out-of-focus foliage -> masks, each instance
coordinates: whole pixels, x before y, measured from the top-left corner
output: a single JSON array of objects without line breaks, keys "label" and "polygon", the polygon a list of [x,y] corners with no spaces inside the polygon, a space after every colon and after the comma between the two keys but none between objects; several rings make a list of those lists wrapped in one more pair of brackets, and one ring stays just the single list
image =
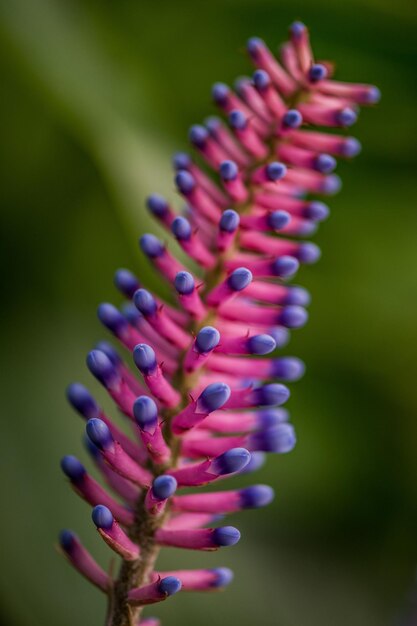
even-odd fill
[{"label": "out-of-focus foliage", "polygon": [[[291,407],[299,438],[298,449],[286,458],[272,458],[257,478],[275,485],[278,497],[270,508],[242,518],[243,540],[236,549],[209,556],[212,564],[228,564],[236,570],[236,582],[224,595],[180,595],[158,610],[167,625],[260,624],[267,626],[377,626],[394,623],[410,609],[409,595],[415,580],[417,511],[416,259],[415,154],[415,57],[413,53],[416,14],[411,1],[366,0],[338,3],[327,0],[287,2],[256,0],[177,2],[12,0],[0,4],[1,100],[2,277],[1,374],[2,437],[0,458],[4,509],[0,518],[2,621],[10,626],[103,624],[103,600],[54,553],[52,543],[61,526],[73,527],[105,564],[105,553],[93,531],[88,508],[68,491],[57,464],[63,453],[80,453],[83,424],[66,406],[63,389],[70,380],[90,381],[83,364],[84,355],[101,335],[93,310],[101,300],[113,299],[112,272],[118,266],[131,266],[152,286],[154,279],[136,249],[136,235],[149,225],[142,199],[153,189],[173,194],[168,160],[173,147],[184,148],[187,126],[210,113],[209,90],[214,80],[230,80],[250,69],[242,49],[247,38],[256,33],[274,47],[284,38],[288,23],[299,17],[310,26],[317,56],[336,59],[339,78],[378,83],[384,96],[374,111],[364,111],[354,131],[364,144],[363,154],[353,163],[338,166],[345,185],[340,196],[331,201],[332,215],[317,237],[324,254],[319,266],[302,269],[299,278],[313,293],[310,324],[295,334],[288,351],[307,360],[307,377],[294,387]],[[179,565],[174,550],[165,560],[165,566]],[[190,565],[198,563],[192,554],[185,557]]]}]

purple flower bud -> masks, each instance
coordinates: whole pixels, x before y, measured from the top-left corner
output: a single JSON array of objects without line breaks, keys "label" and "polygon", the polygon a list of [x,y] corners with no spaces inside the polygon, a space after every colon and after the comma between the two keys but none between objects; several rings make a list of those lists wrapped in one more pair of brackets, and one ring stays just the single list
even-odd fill
[{"label": "purple flower bud", "polygon": [[195,187],[196,183],[194,177],[186,170],[181,170],[177,172],[175,178],[175,182],[177,187],[179,191],[185,195],[187,195],[191,193]]},{"label": "purple flower bud", "polygon": [[281,210],[276,210],[269,214],[268,219],[268,223],[271,229],[278,230],[282,229],[289,223],[291,218],[290,214],[285,211]]},{"label": "purple flower bud", "polygon": [[265,430],[284,422],[288,421],[289,417],[289,414],[287,410],[283,408],[276,408],[272,409],[265,409],[257,413],[257,421],[259,426],[259,430]]},{"label": "purple flower bud", "polygon": [[117,289],[123,293],[126,297],[130,299],[134,293],[140,286],[139,282],[133,273],[126,269],[123,268],[116,271],[114,278],[114,283]]},{"label": "purple flower bud", "polygon": [[199,401],[208,412],[211,412],[220,409],[226,403],[229,398],[231,394],[230,388],[227,384],[220,382],[216,383],[213,383],[207,386],[203,391],[199,397]]},{"label": "purple flower bud", "polygon": [[263,91],[271,84],[271,80],[269,75],[265,70],[259,69],[254,72],[253,76],[253,80],[256,87],[259,91]]},{"label": "purple flower bud", "polygon": [[251,57],[255,59],[259,53],[264,47],[265,49],[265,44],[263,40],[257,37],[253,37],[248,40],[247,45],[247,50]]},{"label": "purple flower bud", "polygon": [[67,387],[67,398],[71,405],[84,417],[88,419],[99,416],[99,408],[93,397],[84,385],[77,383],[73,383]]},{"label": "purple flower bud", "polygon": [[105,450],[110,449],[113,445],[114,440],[108,427],[101,419],[95,418],[91,418],[87,423],[86,428],[86,432],[88,437],[92,442],[95,446],[101,450]]},{"label": "purple flower bud", "polygon": [[127,321],[115,306],[109,303],[103,303],[99,305],[97,312],[98,317],[102,324],[108,328],[112,332],[117,335],[123,332],[127,327]]},{"label": "purple flower bud", "polygon": [[141,429],[147,431],[150,427],[151,429],[157,424],[158,415],[158,411],[156,403],[152,398],[143,395],[138,397],[133,404],[133,412],[135,420]]},{"label": "purple flower bud", "polygon": [[354,124],[357,120],[357,113],[352,109],[347,107],[338,112],[337,117],[337,121],[341,126],[348,127]]},{"label": "purple flower bud", "polygon": [[298,261],[294,257],[283,255],[275,260],[273,263],[273,270],[275,275],[282,278],[288,278],[295,274],[299,267]]},{"label": "purple flower bud", "polygon": [[248,339],[248,346],[250,354],[263,355],[268,354],[273,351],[276,347],[276,342],[274,338],[270,335],[266,334],[262,334],[253,336]]},{"label": "purple flower bud", "polygon": [[280,315],[280,321],[285,327],[290,328],[300,328],[306,324],[308,318],[308,314],[306,310],[300,306],[296,305],[289,305],[284,307]]},{"label": "purple flower bud", "polygon": [[225,103],[230,92],[229,87],[223,83],[218,82],[213,85],[212,90],[212,96],[213,100],[216,104],[221,105]]},{"label": "purple flower bud", "polygon": [[240,539],[241,535],[238,529],[229,525],[224,527],[220,527],[215,529],[213,533],[213,541],[216,545],[226,547],[235,545]]},{"label": "purple flower bud", "polygon": [[134,361],[139,370],[144,374],[150,374],[156,369],[157,365],[156,357],[155,352],[152,347],[146,344],[139,344],[134,347],[133,355]]},{"label": "purple flower bud", "polygon": [[60,532],[59,538],[59,542],[61,547],[65,552],[70,553],[74,545],[77,540],[77,535],[69,530],[65,529]]},{"label": "purple flower bud", "polygon": [[320,173],[328,174],[334,170],[337,164],[335,159],[331,155],[325,154],[321,154],[316,157],[315,163],[315,167]]},{"label": "purple flower bud", "polygon": [[298,38],[306,31],[306,26],[300,21],[295,21],[291,24],[290,29],[290,33],[291,33],[293,37]]},{"label": "purple flower bud", "polygon": [[93,508],[92,513],[92,519],[95,525],[99,528],[107,530],[111,528],[114,522],[114,518],[110,510],[106,506],[102,505],[98,505]]},{"label": "purple flower bud", "polygon": [[289,109],[283,117],[283,122],[284,126],[290,128],[295,129],[301,126],[303,119],[301,114],[298,110],[294,109]]},{"label": "purple flower bud", "polygon": [[295,381],[300,379],[304,374],[305,370],[305,366],[303,362],[299,359],[295,357],[281,357],[272,361],[272,366],[273,376],[281,379],[287,381]]},{"label": "purple flower bud", "polygon": [[188,220],[185,217],[179,216],[173,220],[171,227],[172,232],[177,239],[181,241],[183,240],[187,241],[191,238],[192,230],[191,226]]},{"label": "purple flower bud", "polygon": [[221,568],[217,568],[212,570],[212,572],[216,577],[215,581],[210,585],[215,588],[224,587],[228,585],[232,582],[234,575],[232,571],[228,568],[223,567]]},{"label": "purple flower bud", "polygon": [[121,309],[123,314],[129,322],[131,324],[135,326],[143,317],[136,307],[132,302],[127,302],[122,305]]},{"label": "purple flower bud", "polygon": [[95,345],[95,349],[105,353],[115,367],[119,366],[122,362],[121,358],[114,347],[109,342],[105,341],[100,341]]},{"label": "purple flower bud", "polygon": [[183,152],[179,152],[175,153],[172,160],[173,166],[176,171],[181,170],[188,170],[192,163],[192,159],[191,158],[187,153]]},{"label": "purple flower bud", "polygon": [[185,271],[181,271],[175,276],[174,283],[175,288],[180,295],[186,295],[192,293],[195,287],[195,282],[193,277],[190,273]]},{"label": "purple flower bud", "polygon": [[302,243],[299,249],[298,256],[299,260],[303,263],[310,264],[314,263],[320,258],[321,254],[320,248],[316,244],[310,243]]},{"label": "purple flower bud", "polygon": [[342,185],[341,180],[338,175],[333,174],[326,177],[323,184],[322,188],[322,192],[328,195],[333,195],[339,192]]},{"label": "purple flower bud", "polygon": [[151,234],[146,234],[141,236],[139,241],[141,250],[144,254],[150,258],[156,258],[162,255],[165,249],[163,245],[158,238]]},{"label": "purple flower bud", "polygon": [[255,395],[256,400],[256,404],[263,406],[277,406],[283,404],[288,400],[290,393],[287,387],[281,384],[272,383],[255,389],[251,392]]},{"label": "purple flower bud", "polygon": [[275,342],[277,348],[281,348],[285,346],[289,341],[290,336],[287,328],[280,326],[270,328],[268,332],[270,336],[272,336]]},{"label": "purple flower bud", "polygon": [[149,211],[154,215],[159,218],[163,217],[167,214],[168,210],[168,203],[166,199],[161,195],[154,193],[149,196],[146,201],[146,205]]},{"label": "purple flower bud", "polygon": [[234,161],[230,160],[226,160],[221,163],[219,172],[222,179],[226,181],[231,181],[236,179],[238,175],[238,166]]},{"label": "purple flower bud", "polygon": [[152,486],[152,491],[155,498],[161,500],[165,500],[170,497],[174,494],[177,488],[177,483],[176,479],[172,476],[168,475],[161,475],[154,480]]},{"label": "purple flower bud", "polygon": [[192,144],[197,147],[202,148],[204,147],[207,141],[208,137],[208,133],[207,129],[200,125],[195,125],[190,128],[189,135],[189,139]]},{"label": "purple flower bud", "polygon": [[329,213],[329,209],[326,204],[318,201],[313,201],[308,204],[307,210],[307,217],[315,221],[322,221],[328,218]]},{"label": "purple flower bud", "polygon": [[242,130],[246,128],[248,122],[248,118],[246,116],[242,111],[238,110],[233,110],[229,115],[229,123],[233,129]]},{"label": "purple flower bud", "polygon": [[228,286],[234,291],[241,291],[251,283],[252,279],[252,274],[249,269],[242,267],[233,271],[228,278],[227,281]]},{"label": "purple flower bud", "polygon": [[251,448],[265,452],[280,453],[287,453],[295,447],[296,439],[294,429],[291,424],[283,423],[272,428],[254,433],[250,436]]},{"label": "purple flower bud", "polygon": [[245,488],[240,491],[241,504],[242,508],[260,508],[266,506],[272,502],[274,498],[274,490],[270,486],[266,485],[255,485]]},{"label": "purple flower bud", "polygon": [[361,151],[362,147],[360,142],[356,138],[352,137],[348,137],[345,141],[342,148],[342,155],[346,157],[351,158],[358,155]]},{"label": "purple flower bud", "polygon": [[221,217],[219,225],[220,229],[226,232],[232,233],[238,228],[240,221],[240,217],[238,213],[232,209],[228,209],[223,212]]},{"label": "purple flower bud", "polygon": [[177,578],[173,576],[169,576],[162,579],[159,583],[159,591],[167,596],[171,596],[180,591],[182,585],[181,581]]},{"label": "purple flower bud", "polygon": [[210,116],[204,120],[205,127],[206,127],[212,137],[215,138],[217,132],[221,125],[221,121],[218,117],[212,116]]},{"label": "purple flower bud", "polygon": [[233,448],[213,460],[211,469],[210,471],[220,476],[238,472],[242,470],[248,463],[251,457],[250,452],[244,448]]},{"label": "purple flower bud", "polygon": [[366,97],[365,99],[368,104],[375,104],[379,102],[381,98],[381,93],[379,89],[375,86],[371,86],[371,87],[367,92]]},{"label": "purple flower bud", "polygon": [[85,476],[86,472],[85,468],[82,464],[76,457],[71,455],[68,455],[63,457],[60,464],[62,470],[69,479],[73,482],[77,482],[81,480]]},{"label": "purple flower bud", "polygon": [[87,357],[87,366],[90,371],[105,387],[110,388],[119,384],[120,380],[120,377],[115,367],[106,354],[98,350],[92,350]]},{"label": "purple flower bud", "polygon": [[308,73],[310,81],[315,82],[322,80],[327,77],[328,71],[327,73],[327,69],[324,65],[315,63],[311,67]]},{"label": "purple flower bud", "polygon": [[213,327],[207,326],[201,329],[198,333],[196,338],[195,347],[200,353],[204,353],[212,351],[219,343],[220,339],[220,334],[218,330]]},{"label": "purple flower bud", "polygon": [[288,294],[286,300],[286,304],[290,305],[307,306],[311,303],[311,297],[309,292],[305,288],[297,286],[291,286],[288,291]]},{"label": "purple flower bud", "polygon": [[275,161],[276,162],[269,163],[266,167],[265,171],[268,179],[273,182],[277,181],[284,177],[287,171],[286,166],[282,163]]},{"label": "purple flower bud", "polygon": [[265,453],[258,451],[251,452],[251,457],[248,463],[241,472],[243,474],[256,472],[264,465],[266,461],[266,457]]},{"label": "purple flower bud", "polygon": [[157,303],[155,299],[150,292],[145,289],[141,288],[136,291],[133,299],[135,305],[140,312],[145,316],[151,316],[156,312],[157,308]]}]

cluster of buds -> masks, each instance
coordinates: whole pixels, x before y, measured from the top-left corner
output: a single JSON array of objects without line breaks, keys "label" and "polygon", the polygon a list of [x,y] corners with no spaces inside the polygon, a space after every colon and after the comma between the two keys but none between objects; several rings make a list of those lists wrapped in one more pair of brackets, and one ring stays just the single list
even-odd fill
[{"label": "cluster of buds", "polygon": [[[99,305],[98,318],[131,355],[122,357],[110,343],[102,342],[87,356],[87,366],[131,425],[132,437],[106,414],[86,388],[76,382],[68,388],[68,401],[86,421],[86,447],[109,490],[104,489],[74,456],[63,457],[61,466],[75,492],[92,506],[92,519],[102,540],[122,559],[116,578],[99,566],[74,533],[65,529],[60,536],[61,549],[76,569],[108,596],[107,626],[157,625],[158,619],[141,617],[143,606],[165,600],[179,591],[210,591],[224,588],[234,577],[228,568],[164,571],[154,569],[161,545],[209,552],[238,543],[240,531],[218,520],[242,509],[264,507],[275,497],[271,487],[261,484],[233,490],[212,490],[211,485],[234,475],[256,471],[264,461],[266,453],[286,454],[295,446],[296,435],[284,405],[291,393],[285,383],[301,378],[305,365],[297,358],[276,353],[288,343],[290,330],[303,326],[307,319],[308,291],[290,282],[301,264],[313,264],[321,254],[316,245],[303,239],[311,236],[328,214],[328,206],[314,196],[332,195],[340,188],[340,179],[333,173],[337,158],[351,158],[360,151],[359,141],[343,133],[324,131],[351,127],[359,114],[359,105],[375,104],[380,96],[376,87],[332,80],[333,64],[314,60],[306,27],[298,22],[291,25],[289,40],[282,47],[279,62],[260,38],[249,39],[247,50],[256,68],[251,78],[239,78],[233,90],[221,82],[214,85],[211,96],[226,118],[211,117],[190,129],[189,139],[199,155],[196,161],[184,152],[174,155],[175,184],[186,205],[179,214],[167,199],[154,193],[146,203],[156,220],[172,235],[192,263],[184,265],[158,237],[147,233],[140,238],[140,249],[171,287],[176,304],[165,302],[142,286],[132,271],[117,270],[114,284],[127,300],[119,309],[108,303]],[[206,165],[215,172],[209,176]]]}]

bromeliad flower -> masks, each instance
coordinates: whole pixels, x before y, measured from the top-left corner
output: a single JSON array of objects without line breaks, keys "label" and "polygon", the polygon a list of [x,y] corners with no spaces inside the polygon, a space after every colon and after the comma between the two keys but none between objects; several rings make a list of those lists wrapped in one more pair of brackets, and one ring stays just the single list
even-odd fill
[{"label": "bromeliad flower", "polygon": [[[75,456],[65,456],[60,464],[74,491],[92,506],[92,519],[101,538],[122,560],[115,578],[99,566],[72,531],[62,531],[59,544],[73,567],[108,596],[107,626],[157,625],[153,617],[140,620],[144,606],[165,600],[179,591],[209,591],[223,589],[234,577],[228,568],[160,572],[155,564],[162,545],[208,552],[237,544],[241,533],[231,525],[218,525],[219,516],[269,504],[274,496],[271,486],[255,485],[241,489],[221,490],[225,478],[254,471],[262,464],[265,453],[288,453],[297,440],[284,405],[291,394],[285,383],[299,380],[305,369],[299,358],[276,354],[288,341],[290,331],[306,324],[309,293],[290,282],[301,264],[315,263],[321,254],[316,245],[303,239],[312,236],[329,212],[327,205],[314,196],[333,195],[340,187],[340,180],[334,173],[337,158],[351,158],[360,151],[359,141],[340,132],[327,132],[352,126],[359,113],[359,105],[375,104],[380,97],[376,87],[334,81],[332,63],[314,61],[306,26],[296,21],[291,27],[289,40],[282,47],[280,63],[260,38],[249,39],[248,52],[256,68],[253,77],[238,79],[234,91],[221,82],[214,85],[212,95],[224,118],[211,117],[190,129],[189,138],[199,157],[195,160],[183,152],[174,156],[175,186],[187,205],[180,215],[166,198],[153,193],[147,200],[148,209],[167,232],[171,234],[191,263],[180,261],[169,245],[150,233],[140,237],[140,250],[171,287],[177,304],[165,302],[142,286],[132,271],[117,270],[114,284],[127,300],[120,310],[107,302],[98,308],[98,319],[131,354],[123,358],[108,342],[100,342],[87,357],[87,366],[131,425],[132,438],[107,415],[85,387],[75,382],[68,389],[68,400],[86,421],[87,449],[112,495],[93,478]],[[204,486],[219,483],[207,492]]]}]

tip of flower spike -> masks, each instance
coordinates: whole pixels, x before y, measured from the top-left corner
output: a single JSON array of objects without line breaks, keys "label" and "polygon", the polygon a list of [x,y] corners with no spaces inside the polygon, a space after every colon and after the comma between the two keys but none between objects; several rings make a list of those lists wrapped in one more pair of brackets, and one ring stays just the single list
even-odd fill
[{"label": "tip of flower spike", "polygon": [[110,360],[114,366],[118,366],[121,362],[121,358],[114,347],[108,342],[103,340],[99,342],[95,345],[95,349],[105,353]]},{"label": "tip of flower spike", "polygon": [[295,129],[302,125],[303,119],[301,114],[298,110],[294,109],[290,109],[284,114],[282,122],[285,127]]},{"label": "tip of flower spike", "polygon": [[117,270],[114,276],[114,283],[117,289],[123,293],[126,297],[131,298],[136,290],[140,287],[140,283],[132,272],[126,269],[122,268]]},{"label": "tip of flower spike", "polygon": [[346,157],[350,158],[354,157],[360,153],[362,148],[361,144],[356,138],[352,137],[348,137],[345,141],[342,148],[342,155]]},{"label": "tip of flower spike", "polygon": [[93,397],[84,385],[77,383],[73,383],[68,386],[66,393],[67,398],[71,405],[84,417],[88,419],[99,416],[99,408]]},{"label": "tip of flower spike", "polygon": [[159,583],[158,588],[161,593],[167,596],[171,596],[181,590],[182,584],[180,580],[176,577],[172,576],[169,576],[162,579]]},{"label": "tip of flower spike", "polygon": [[190,223],[186,218],[182,216],[177,216],[173,221],[171,226],[171,230],[174,236],[180,241],[185,240],[185,241],[190,239],[192,233],[192,229]]},{"label": "tip of flower spike", "polygon": [[230,91],[229,87],[225,83],[218,82],[213,85],[212,90],[212,96],[213,100],[216,104],[221,105],[225,103]]},{"label": "tip of flower spike", "polygon": [[327,195],[333,195],[339,192],[342,186],[342,182],[339,176],[334,174],[332,175],[327,175],[323,183],[321,191]]},{"label": "tip of flower spike", "polygon": [[365,97],[364,100],[367,104],[375,104],[379,102],[381,98],[381,93],[378,87],[374,86],[371,86],[367,92]]},{"label": "tip of flower spike", "polygon": [[88,437],[97,448],[101,450],[105,450],[111,448],[114,441],[109,428],[101,419],[97,418],[91,418],[87,423],[86,428],[86,432]]},{"label": "tip of flower spike", "polygon": [[193,277],[190,273],[185,271],[181,271],[176,274],[174,281],[174,286],[178,293],[182,295],[186,295],[192,293],[195,287],[195,282]]},{"label": "tip of flower spike", "polygon": [[219,343],[220,339],[220,335],[219,331],[215,328],[210,326],[206,326],[201,329],[198,333],[196,338],[195,345],[196,349],[201,353],[205,353],[213,350]]},{"label": "tip of flower spike", "polygon": [[293,257],[287,255],[283,255],[275,260],[273,263],[273,271],[276,276],[283,278],[288,278],[292,276],[296,273],[299,268],[299,264],[298,260]]},{"label": "tip of flower spike", "polygon": [[274,490],[270,486],[266,485],[254,485],[240,490],[239,494],[241,502],[241,506],[244,508],[260,508],[266,506],[272,502],[275,495]]},{"label": "tip of flower spike", "polygon": [[231,181],[236,179],[238,175],[238,166],[234,161],[230,160],[226,160],[221,163],[219,170],[220,176],[224,181]]},{"label": "tip of flower spike", "polygon": [[154,193],[149,196],[146,200],[146,205],[148,209],[151,213],[157,217],[162,218],[167,214],[168,210],[168,203],[166,199],[161,195]]},{"label": "tip of flower spike", "polygon": [[316,244],[307,242],[300,245],[298,254],[298,258],[302,263],[311,264],[317,262],[321,255],[321,250]]},{"label": "tip of flower spike", "polygon": [[290,395],[289,389],[285,386],[281,384],[275,383],[265,385],[254,390],[256,396],[257,402],[260,406],[278,406],[283,404],[289,399]]},{"label": "tip of flower spike", "polygon": [[305,24],[300,21],[294,21],[290,26],[289,31],[290,29],[290,33],[293,37],[298,38],[306,31],[306,27]]},{"label": "tip of flower spike", "polygon": [[248,52],[252,58],[255,58],[260,51],[264,48],[265,48],[265,44],[263,40],[260,38],[256,37],[252,37],[248,40],[247,44],[247,48]]},{"label": "tip of flower spike", "polygon": [[151,427],[155,426],[157,419],[158,415],[158,411],[157,406],[153,399],[147,396],[138,396],[133,405],[133,411],[134,417],[137,423],[142,430],[147,430],[147,427]]},{"label": "tip of flower spike", "polygon": [[335,158],[328,154],[321,154],[316,157],[314,165],[316,169],[321,173],[328,174],[332,172],[336,168],[337,163]]},{"label": "tip of flower spike", "polygon": [[266,460],[266,456],[263,452],[257,451],[252,451],[250,460],[241,472],[243,474],[256,472],[259,469],[264,465]]},{"label": "tip of flower spike", "polygon": [[186,170],[179,170],[175,177],[175,182],[178,189],[182,194],[186,195],[192,192],[195,187],[195,180],[193,176]]},{"label": "tip of flower spike", "polygon": [[275,408],[273,409],[266,409],[261,411],[257,413],[257,420],[258,430],[263,430],[268,429],[288,420],[289,418],[289,414],[287,410],[283,408]]},{"label": "tip of flower spike", "polygon": [[268,223],[270,227],[275,230],[279,230],[283,228],[288,225],[291,219],[290,214],[285,211],[281,210],[276,210],[271,213],[268,217]]},{"label": "tip of flower spike", "polygon": [[228,568],[222,567],[211,570],[216,577],[211,586],[215,588],[224,587],[230,584],[234,577],[233,571]]},{"label": "tip of flower spike", "polygon": [[321,202],[317,201],[313,201],[308,204],[306,211],[308,218],[314,221],[322,221],[326,219],[329,215],[329,209],[327,205]]},{"label": "tip of flower spike", "polygon": [[269,180],[273,182],[278,181],[286,175],[287,170],[286,166],[282,163],[276,161],[268,164],[265,169],[266,175]]},{"label": "tip of flower spike", "polygon": [[228,119],[230,124],[233,129],[242,130],[247,126],[248,119],[246,115],[242,111],[238,110],[234,110],[229,113]]},{"label": "tip of flower spike", "polygon": [[280,323],[284,325],[285,327],[294,329],[303,327],[308,319],[308,314],[306,310],[302,307],[297,305],[290,305],[284,307],[281,312],[280,317]]},{"label": "tip of flower spike", "polygon": [[277,326],[269,329],[268,331],[269,335],[273,337],[277,348],[282,348],[288,343],[289,339],[289,332],[287,328],[281,326]]},{"label": "tip of flower spike", "polygon": [[139,370],[145,375],[150,373],[154,371],[157,365],[156,356],[154,351],[152,347],[146,344],[139,344],[134,347],[133,354],[134,361]]},{"label": "tip of flower spike", "polygon": [[145,234],[141,236],[139,241],[140,247],[143,253],[150,258],[156,258],[162,255],[164,251],[164,246],[160,240],[155,236],[151,234]]},{"label": "tip of flower spike", "polygon": [[78,538],[76,534],[69,530],[65,529],[60,532],[59,537],[59,543],[62,549],[67,553],[71,551],[74,545]]},{"label": "tip of flower spike", "polygon": [[189,131],[189,140],[194,146],[202,148],[205,144],[208,138],[208,130],[201,125],[193,125]]},{"label": "tip of flower spike", "polygon": [[65,474],[71,481],[76,482],[80,481],[84,476],[86,472],[85,468],[82,464],[76,457],[71,455],[67,455],[62,458],[60,465],[62,470]]},{"label": "tip of flower spike", "polygon": [[325,66],[321,64],[313,64],[309,70],[308,74],[310,81],[315,82],[322,80],[327,77],[328,72],[326,66]]},{"label": "tip of flower spike", "polygon": [[241,291],[247,287],[251,282],[253,277],[251,272],[248,268],[241,267],[233,271],[228,278],[227,281],[228,286],[234,291]]},{"label": "tip of flower spike", "polygon": [[338,112],[337,117],[337,121],[340,125],[344,127],[348,127],[354,124],[357,120],[357,113],[352,109],[347,107]]},{"label": "tip of flower spike", "polygon": [[105,387],[111,387],[120,383],[120,377],[114,365],[105,353],[99,350],[92,350],[87,357],[87,366],[90,371]]},{"label": "tip of flower spike", "polygon": [[209,132],[214,138],[218,130],[221,125],[221,121],[218,117],[214,116],[207,117],[204,121],[205,126]]},{"label": "tip of flower spike", "polygon": [[172,162],[173,166],[176,171],[181,170],[188,170],[192,163],[192,159],[191,158],[187,153],[183,152],[178,152],[173,155]]},{"label": "tip of flower spike", "polygon": [[265,334],[261,334],[253,336],[248,339],[248,349],[251,354],[262,355],[268,354],[274,350],[277,346],[275,339],[271,335]]},{"label": "tip of flower spike", "polygon": [[127,326],[127,322],[118,309],[113,305],[109,303],[101,303],[97,310],[97,315],[101,323],[109,329],[113,333],[117,334],[123,331]]},{"label": "tip of flower spike", "polygon": [[136,307],[132,302],[127,302],[122,304],[121,309],[123,314],[129,322],[133,325],[137,324],[142,317],[143,317]]},{"label": "tip of flower spike", "polygon": [[238,543],[240,539],[241,535],[238,529],[234,527],[230,526],[216,528],[213,532],[213,540],[216,545],[223,547],[232,546]]},{"label": "tip of flower spike", "polygon": [[253,81],[256,87],[259,91],[263,91],[264,90],[271,84],[271,80],[269,75],[265,70],[259,69],[253,73]]},{"label": "tip of flower spike", "polygon": [[286,453],[292,450],[296,443],[296,438],[294,429],[292,425],[287,423],[282,423],[272,428],[252,434],[250,437],[252,446],[258,450],[265,452],[280,453]]},{"label": "tip of flower spike", "polygon": [[219,409],[224,406],[224,405],[230,397],[231,393],[230,387],[224,383],[220,382],[218,383],[213,383],[207,386],[203,391],[199,397],[199,402],[207,411],[212,412]]},{"label": "tip of flower spike", "polygon": [[135,292],[133,299],[134,303],[137,308],[143,315],[147,316],[152,315],[156,312],[157,308],[157,304],[155,299],[149,291],[145,289],[141,288]]},{"label": "tip of flower spike", "polygon": [[159,500],[165,500],[170,497],[174,494],[177,488],[177,483],[176,479],[172,476],[168,475],[162,475],[154,479],[152,486],[152,491],[155,498]]},{"label": "tip of flower spike", "polygon": [[303,362],[299,359],[295,357],[281,357],[272,361],[272,366],[273,376],[281,379],[287,381],[291,382],[299,380],[305,373],[305,366]]},{"label": "tip of flower spike", "polygon": [[249,462],[251,456],[249,451],[244,448],[234,448],[215,458],[212,462],[210,471],[211,471],[218,475],[225,475],[241,471]]},{"label": "tip of flower spike", "polygon": [[113,514],[111,512],[106,506],[102,505],[98,505],[93,508],[92,513],[92,519],[97,528],[102,529],[108,530],[112,527],[114,520]]},{"label": "tip of flower spike", "polygon": [[240,217],[238,213],[232,209],[228,209],[223,212],[220,221],[219,226],[221,230],[231,233],[235,231],[238,227],[240,223]]}]

